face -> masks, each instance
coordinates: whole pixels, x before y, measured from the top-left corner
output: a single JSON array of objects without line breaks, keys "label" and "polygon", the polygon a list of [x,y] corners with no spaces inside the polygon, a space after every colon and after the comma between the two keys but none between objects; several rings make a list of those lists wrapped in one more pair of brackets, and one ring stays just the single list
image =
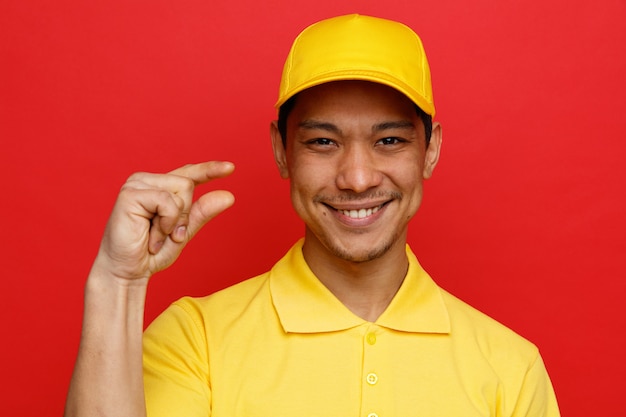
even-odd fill
[{"label": "face", "polygon": [[426,146],[423,125],[411,101],[396,90],[379,84],[360,81],[339,81],[311,88],[299,94],[294,108],[287,121],[287,145],[285,150],[274,122],[272,126],[272,137],[276,160],[282,177],[290,179],[293,206],[306,225],[305,244],[304,249],[305,255],[335,258],[353,262],[365,262],[382,257],[392,250],[404,252],[408,222],[417,211],[422,199],[423,179],[430,177],[438,159],[440,144],[440,127],[434,124],[430,146]]}]

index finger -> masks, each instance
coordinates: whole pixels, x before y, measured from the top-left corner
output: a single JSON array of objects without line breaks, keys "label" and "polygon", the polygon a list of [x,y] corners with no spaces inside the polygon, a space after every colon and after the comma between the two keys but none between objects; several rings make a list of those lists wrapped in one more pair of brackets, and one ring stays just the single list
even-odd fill
[{"label": "index finger", "polygon": [[204,183],[214,179],[226,177],[234,171],[234,163],[227,161],[210,161],[196,164],[189,164],[176,169],[170,172],[169,174],[185,177],[191,179],[196,185]]}]

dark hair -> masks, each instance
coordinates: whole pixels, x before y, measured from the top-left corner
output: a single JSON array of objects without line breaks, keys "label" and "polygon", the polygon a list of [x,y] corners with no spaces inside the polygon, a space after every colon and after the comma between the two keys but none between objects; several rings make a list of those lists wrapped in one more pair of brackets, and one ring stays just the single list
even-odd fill
[{"label": "dark hair", "polygon": [[298,93],[287,100],[287,101],[280,106],[278,114],[277,127],[282,139],[283,146],[286,148],[287,128],[287,119],[294,107]]},{"label": "dark hair", "polygon": [[[277,126],[284,146],[286,149],[287,127],[287,119],[295,105],[298,93],[290,98],[279,108]],[[422,121],[425,129],[426,146],[429,144],[432,132],[432,117],[426,113],[418,106],[414,105],[416,112]]]}]

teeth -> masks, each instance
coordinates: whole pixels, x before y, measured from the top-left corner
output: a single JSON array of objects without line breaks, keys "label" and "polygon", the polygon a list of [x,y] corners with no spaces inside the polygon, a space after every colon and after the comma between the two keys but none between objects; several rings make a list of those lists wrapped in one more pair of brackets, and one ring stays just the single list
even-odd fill
[{"label": "teeth", "polygon": [[365,209],[355,210],[340,210],[341,213],[348,217],[356,219],[360,218],[364,218],[370,216],[375,213],[380,209],[380,205],[379,207]]}]

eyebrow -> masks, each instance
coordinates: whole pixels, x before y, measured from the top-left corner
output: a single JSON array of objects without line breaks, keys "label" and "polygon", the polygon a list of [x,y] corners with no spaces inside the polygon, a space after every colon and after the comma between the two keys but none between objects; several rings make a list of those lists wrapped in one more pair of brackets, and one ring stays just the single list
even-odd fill
[{"label": "eyebrow", "polygon": [[303,121],[299,123],[299,128],[306,130],[321,130],[337,134],[341,134],[341,129],[332,123],[326,122],[317,121],[317,120],[308,119]]},{"label": "eyebrow", "polygon": [[[299,122],[299,128],[306,130],[321,130],[333,133],[340,134],[342,133],[339,127],[332,123],[319,121],[310,119]],[[372,132],[379,132],[387,130],[396,129],[414,130],[415,126],[411,121],[405,120],[398,121],[389,121],[376,124],[372,126]]]},{"label": "eyebrow", "polygon": [[411,121],[405,120],[398,121],[390,121],[377,124],[372,127],[372,132],[379,132],[392,129],[396,129],[415,130],[415,125]]}]

